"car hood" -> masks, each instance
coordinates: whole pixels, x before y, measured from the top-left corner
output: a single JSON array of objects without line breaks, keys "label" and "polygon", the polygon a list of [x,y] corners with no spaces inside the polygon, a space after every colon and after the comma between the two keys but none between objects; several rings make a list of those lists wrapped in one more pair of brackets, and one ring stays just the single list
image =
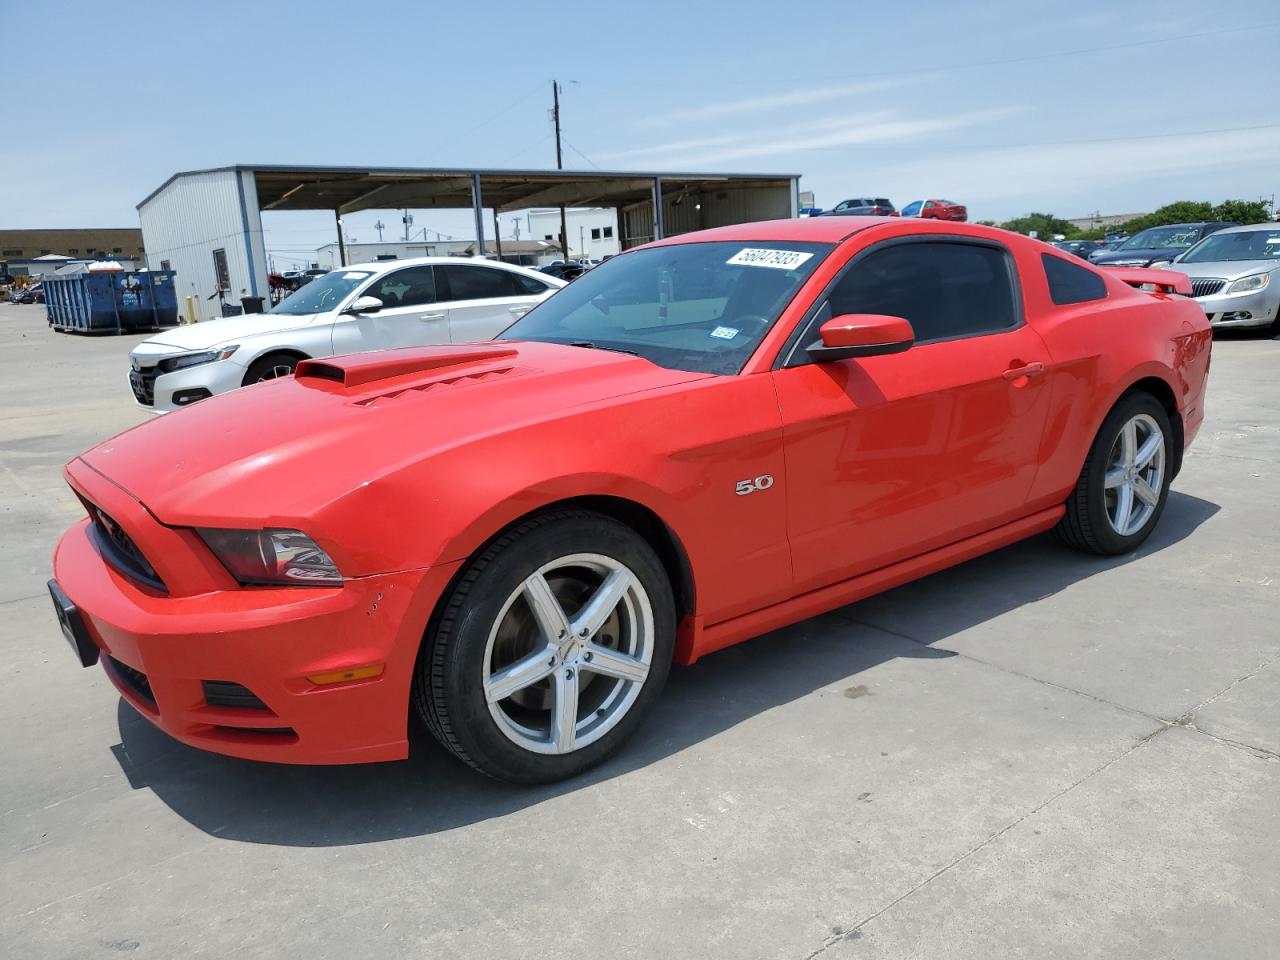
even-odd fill
[{"label": "car hood", "polygon": [[222,394],[133,428],[84,453],[80,459],[138,499],[159,521],[176,526],[283,526],[406,465],[484,438],[639,393],[706,378],[711,375],[663,368],[639,357],[607,351],[531,342],[495,342],[468,345],[395,349],[301,363],[296,377],[264,382]]},{"label": "car hood", "polygon": [[312,324],[319,315],[314,314],[296,315],[265,313],[215,319],[194,324],[174,327],[145,340],[133,352],[140,354],[163,354],[209,349],[213,347],[237,342],[250,337],[283,332]]},{"label": "car hood", "polygon": [[1182,252],[1184,248],[1173,249],[1167,248],[1139,248],[1124,250],[1115,250],[1090,256],[1089,261],[1097,265],[1112,265],[1134,261],[1140,261],[1144,264],[1154,260],[1170,260]]},{"label": "car hood", "polygon": [[1170,268],[1191,277],[1221,278],[1231,280],[1246,276],[1280,269],[1280,261],[1270,259],[1264,260],[1230,261],[1179,263],[1172,264]]}]

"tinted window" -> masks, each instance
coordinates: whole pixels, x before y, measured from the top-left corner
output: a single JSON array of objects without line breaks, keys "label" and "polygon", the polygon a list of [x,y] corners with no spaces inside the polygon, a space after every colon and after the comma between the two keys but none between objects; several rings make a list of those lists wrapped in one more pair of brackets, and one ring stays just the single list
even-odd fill
[{"label": "tinted window", "polygon": [[541,303],[506,331],[498,339],[546,341],[636,354],[658,365],[674,369],[720,374],[737,374],[803,284],[833,248],[828,244],[773,241],[738,242],[714,241],[663,246],[633,251],[595,267]]},{"label": "tinted window", "polygon": [[486,267],[467,265],[449,265],[439,267],[446,277],[445,289],[449,300],[462,300],[485,299],[523,295],[525,290],[516,286],[511,272]]},{"label": "tinted window", "polygon": [[1051,255],[1042,254],[1042,261],[1046,273],[1052,301],[1058,305],[1066,305],[1106,298],[1106,288],[1104,280],[1094,272],[1076,264]]},{"label": "tinted window", "polygon": [[433,266],[418,266],[395,271],[384,276],[364,291],[365,295],[376,297],[381,300],[386,308],[403,307],[437,302],[436,287]]},{"label": "tinted window", "polygon": [[533,295],[541,294],[549,289],[548,285],[526,275],[512,273],[510,276],[521,293]]},{"label": "tinted window", "polygon": [[992,247],[958,243],[914,242],[884,247],[855,262],[829,296],[832,314],[881,314],[906,318],[912,325],[917,343],[1000,331],[1015,327],[1017,320],[1010,266],[1006,252]]}]

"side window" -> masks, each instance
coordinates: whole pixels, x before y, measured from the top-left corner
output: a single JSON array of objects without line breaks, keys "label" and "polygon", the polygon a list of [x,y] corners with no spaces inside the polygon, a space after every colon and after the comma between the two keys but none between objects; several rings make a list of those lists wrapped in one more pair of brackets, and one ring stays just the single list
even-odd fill
[{"label": "side window", "polygon": [[1042,261],[1048,282],[1051,299],[1055,305],[1065,305],[1086,302],[1105,298],[1107,294],[1105,281],[1091,270],[1057,257],[1047,254],[1042,254]]},{"label": "side window", "polygon": [[908,217],[917,215],[922,207],[922,201],[914,201],[907,205],[901,212],[902,216],[906,216]]},{"label": "side window", "polygon": [[445,276],[448,299],[452,301],[495,298],[522,295],[526,292],[513,281],[514,274],[508,271],[479,266],[446,264],[440,267]]},{"label": "side window", "polygon": [[930,200],[925,202],[924,207],[926,209],[935,209],[938,205],[934,201]]},{"label": "side window", "polygon": [[520,274],[513,273],[511,276],[520,292],[531,295],[537,295],[543,293],[548,289],[548,285],[541,282],[533,278]]},{"label": "side window", "polygon": [[982,245],[946,242],[909,242],[886,247],[872,252],[853,265],[835,287],[829,299],[833,314],[880,314],[903,317],[911,323],[917,343],[998,332],[1015,327],[1018,321],[1010,260],[1004,250]]},{"label": "side window", "polygon": [[417,266],[391,272],[376,281],[364,291],[364,295],[373,296],[381,300],[386,308],[402,307],[433,303],[437,301],[434,268],[430,266]]}]

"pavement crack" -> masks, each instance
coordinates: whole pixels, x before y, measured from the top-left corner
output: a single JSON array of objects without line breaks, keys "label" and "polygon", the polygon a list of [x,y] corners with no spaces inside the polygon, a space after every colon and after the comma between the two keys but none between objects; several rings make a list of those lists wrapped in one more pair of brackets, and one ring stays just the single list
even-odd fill
[{"label": "pavement crack", "polygon": [[832,947],[844,941],[856,939],[861,936],[861,928],[879,917],[1000,838],[1026,820],[1128,757],[1166,730],[1171,729],[1172,725],[1160,720],[1160,726],[1146,734],[1122,752],[1081,777],[1016,818],[995,832],[871,914],[828,938],[815,950],[805,956],[804,960],[814,960]]},{"label": "pavement crack", "polygon": [[1188,725],[1192,723],[1197,713],[1243,683],[1257,676],[1274,664],[1280,661],[1280,653],[1262,663],[1250,672],[1233,680],[1220,690],[1196,705],[1177,718],[1174,722],[1181,725]]},{"label": "pavement crack", "polygon": [[988,661],[970,654],[944,648],[936,648],[931,644],[903,632],[866,622],[842,613],[838,610],[832,612],[849,622],[885,633],[931,649],[946,649],[951,654],[1000,672],[1085,698],[1097,703],[1108,706],[1126,713],[1164,724],[1176,723],[1177,721],[1163,717],[1095,695],[1091,693],[1048,680]]}]

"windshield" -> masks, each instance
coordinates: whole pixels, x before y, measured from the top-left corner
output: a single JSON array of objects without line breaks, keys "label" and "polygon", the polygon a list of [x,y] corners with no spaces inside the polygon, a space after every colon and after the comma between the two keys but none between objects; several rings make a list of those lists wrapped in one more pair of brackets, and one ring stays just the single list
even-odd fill
[{"label": "windshield", "polygon": [[1280,259],[1280,228],[1224,233],[1215,233],[1206,238],[1181,257],[1179,262],[1194,263]]},{"label": "windshield", "polygon": [[919,212],[923,205],[923,201],[914,201],[906,206],[901,212],[903,216],[914,216]]},{"label": "windshield", "polygon": [[637,354],[662,367],[714,374],[737,374],[807,278],[834,248],[831,244],[772,241],[693,243],[642,249],[614,258],[589,272],[539,305],[497,338],[501,340],[528,340],[569,344]]},{"label": "windshield", "polygon": [[1194,226],[1163,226],[1149,228],[1138,233],[1123,243],[1118,249],[1122,250],[1141,249],[1181,249],[1190,247],[1199,237],[1199,228]]},{"label": "windshield", "polygon": [[362,282],[372,275],[368,272],[335,270],[311,281],[276,305],[270,312],[277,314],[302,315],[325,312],[333,309]]}]

